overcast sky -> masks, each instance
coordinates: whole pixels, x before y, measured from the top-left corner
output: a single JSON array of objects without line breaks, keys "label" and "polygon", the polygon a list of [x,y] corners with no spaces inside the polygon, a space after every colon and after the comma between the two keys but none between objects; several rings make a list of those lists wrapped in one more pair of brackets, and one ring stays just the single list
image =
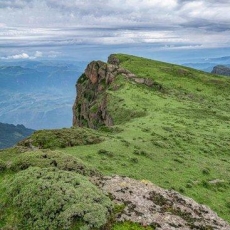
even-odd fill
[{"label": "overcast sky", "polygon": [[171,53],[172,54],[188,54],[194,51],[194,56],[203,53],[209,54],[210,50],[215,50],[215,56],[225,56],[230,50],[230,0],[110,0],[0,0],[0,59],[4,60],[17,59],[27,59],[75,57],[79,59],[88,59],[105,55],[111,52],[124,52],[150,56],[155,54],[157,59],[157,54],[162,59],[161,54]]}]

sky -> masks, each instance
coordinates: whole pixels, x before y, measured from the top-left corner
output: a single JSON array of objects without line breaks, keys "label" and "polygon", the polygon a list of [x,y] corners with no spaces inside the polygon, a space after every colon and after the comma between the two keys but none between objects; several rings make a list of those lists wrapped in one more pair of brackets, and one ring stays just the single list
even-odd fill
[{"label": "sky", "polygon": [[229,0],[108,0],[0,0],[0,62],[4,60],[70,59],[87,61],[93,59],[105,59],[111,53],[126,53],[153,58],[154,59],[176,62],[192,59],[213,57],[230,56],[230,20],[230,7]]}]

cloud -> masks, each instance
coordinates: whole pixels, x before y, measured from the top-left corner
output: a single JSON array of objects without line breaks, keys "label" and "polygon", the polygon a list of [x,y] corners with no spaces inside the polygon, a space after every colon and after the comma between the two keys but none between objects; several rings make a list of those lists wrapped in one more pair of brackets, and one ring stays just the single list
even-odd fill
[{"label": "cloud", "polygon": [[24,59],[35,59],[41,57],[42,57],[42,52],[38,51],[37,50],[34,56],[30,56],[26,53],[24,53],[8,56],[0,58],[3,60],[8,60],[13,59],[11,60]]},{"label": "cloud", "polygon": [[[212,47],[222,47],[229,46],[230,42],[230,27],[229,23],[230,19],[230,7],[229,0],[169,0],[165,1],[159,0],[97,0],[99,1],[88,0],[0,0],[0,49],[8,47],[16,48],[19,47],[26,53],[26,47],[33,47],[33,55],[28,58],[38,58],[44,55],[54,57],[58,54],[50,54],[46,51],[46,47],[50,47],[58,52],[61,47],[70,47],[75,45],[82,46],[88,46],[92,45],[99,46],[109,45],[113,46],[126,45],[149,45],[169,48],[190,47],[188,48],[197,47],[205,48]],[[36,53],[37,49],[42,51],[44,54]],[[9,56],[14,56],[15,51]]]},{"label": "cloud", "polygon": [[39,51],[36,51],[35,55],[33,56],[36,58],[42,57],[43,55],[43,53]]},{"label": "cloud", "polygon": [[0,0],[0,8],[23,8],[32,2],[34,1],[32,0]]}]

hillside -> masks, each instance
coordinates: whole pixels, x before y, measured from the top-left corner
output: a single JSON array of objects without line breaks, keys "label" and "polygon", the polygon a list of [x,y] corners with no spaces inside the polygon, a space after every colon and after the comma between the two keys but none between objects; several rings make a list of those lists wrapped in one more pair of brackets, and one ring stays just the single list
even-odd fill
[{"label": "hillside", "polygon": [[[69,129],[37,131],[25,141],[19,143],[17,147],[0,152],[2,171],[0,175],[0,205],[0,227],[7,227],[23,229],[164,229],[230,229],[229,225],[218,217],[207,207],[196,203],[207,205],[226,221],[230,221],[230,173],[229,168],[230,138],[230,79],[206,73],[189,68],[122,54],[117,54],[109,57],[108,63],[97,61],[91,62],[78,80],[77,87],[78,94],[73,107],[73,127]],[[102,191],[111,194],[106,196]],[[194,201],[186,197],[191,197]]]},{"label": "hillside", "polygon": [[18,125],[6,124],[0,122],[0,149],[8,148],[13,146],[19,142],[20,141],[31,135],[34,131],[35,130],[29,129],[28,129],[22,125]]}]

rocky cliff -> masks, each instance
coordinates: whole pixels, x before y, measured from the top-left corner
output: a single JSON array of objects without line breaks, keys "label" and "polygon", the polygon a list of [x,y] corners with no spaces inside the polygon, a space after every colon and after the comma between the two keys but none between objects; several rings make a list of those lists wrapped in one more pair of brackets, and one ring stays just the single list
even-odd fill
[{"label": "rocky cliff", "polygon": [[99,61],[92,61],[87,67],[84,74],[80,77],[76,85],[77,89],[77,97],[73,107],[73,115],[74,113],[73,121],[73,125],[83,127],[81,126],[86,126],[92,128],[96,128],[103,124],[109,126],[113,125],[112,117],[108,114],[107,107],[107,97],[106,90],[114,79],[117,73],[117,67],[113,65],[109,65],[103,62]]},{"label": "rocky cliff", "polygon": [[108,95],[106,91],[110,88],[110,89],[115,90],[119,88],[119,84],[113,84],[115,80],[118,76],[122,76],[128,80],[135,82],[136,84],[140,84],[144,85],[148,87],[154,87],[161,91],[163,88],[161,85],[149,78],[142,78],[137,76],[128,70],[123,68],[119,66],[119,60],[113,55],[109,55],[107,63],[100,61],[94,61],[89,63],[85,71],[78,80],[76,86],[77,92],[77,96],[73,106],[73,126],[77,126],[81,127],[85,126],[91,128],[96,129],[102,126],[111,126],[115,124],[112,117],[108,110]]},{"label": "rocky cliff", "polygon": [[216,65],[218,66],[213,67],[213,69],[211,73],[219,75],[228,76],[230,76],[230,68],[226,66],[220,65]]}]

